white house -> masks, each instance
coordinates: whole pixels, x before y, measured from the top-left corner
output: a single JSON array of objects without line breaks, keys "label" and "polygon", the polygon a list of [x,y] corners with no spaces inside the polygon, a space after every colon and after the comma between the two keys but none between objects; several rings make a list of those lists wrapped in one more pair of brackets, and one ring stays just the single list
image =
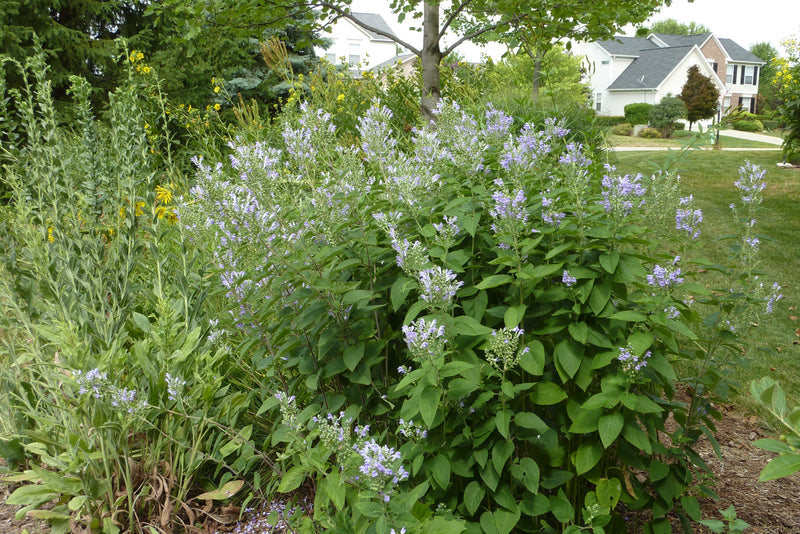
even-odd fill
[{"label": "white house", "polygon": [[[372,66],[387,62],[400,55],[404,51],[393,41],[389,38],[361,27],[348,19],[340,17],[331,28],[331,32],[325,35],[333,43],[326,49],[315,47],[315,52],[318,57],[323,57],[333,64],[341,64],[342,60],[355,70],[365,70]],[[353,17],[371,27],[376,28],[388,34],[395,35],[391,28],[380,15],[369,13],[352,13]]]},{"label": "white house", "polygon": [[573,47],[573,54],[584,57],[585,72],[592,90],[594,107],[599,115],[622,116],[626,104],[640,102],[656,104],[667,94],[678,95],[686,81],[689,67],[695,65],[718,86],[724,110],[735,106],[754,113],[758,89],[758,74],[764,62],[729,39],[719,39],[712,33],[685,36],[652,33],[648,38],[618,37],[603,41],[576,43]]}]

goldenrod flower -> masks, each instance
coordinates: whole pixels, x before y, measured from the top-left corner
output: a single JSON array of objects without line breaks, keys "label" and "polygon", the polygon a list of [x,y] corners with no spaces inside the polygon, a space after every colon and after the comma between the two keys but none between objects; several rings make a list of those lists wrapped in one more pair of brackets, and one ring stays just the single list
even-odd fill
[{"label": "goldenrod flower", "polygon": [[172,188],[172,184],[170,184],[169,188],[166,188],[161,185],[157,185],[155,189],[156,191],[156,200],[162,203],[167,204],[171,203],[173,199]]},{"label": "goldenrod flower", "polygon": [[215,86],[213,90],[214,93],[219,93],[220,89],[220,87],[219,86]]},{"label": "goldenrod flower", "polygon": [[53,228],[51,225],[48,229],[48,236],[47,238],[48,242],[53,243],[55,240],[55,238],[53,234]]},{"label": "goldenrod flower", "polygon": [[215,111],[219,111],[221,109],[221,105],[219,103],[215,103],[214,106],[213,105]]}]

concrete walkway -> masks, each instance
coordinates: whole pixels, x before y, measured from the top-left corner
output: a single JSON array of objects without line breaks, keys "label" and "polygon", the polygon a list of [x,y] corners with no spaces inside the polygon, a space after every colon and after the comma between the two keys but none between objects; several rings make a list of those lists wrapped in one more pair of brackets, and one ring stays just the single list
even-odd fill
[{"label": "concrete walkway", "polygon": [[[723,148],[720,150],[731,151],[771,151],[780,150],[782,143],[782,139],[777,137],[751,132],[746,132],[735,130],[720,130],[720,135],[753,141],[756,141],[775,145],[775,148]],[[657,151],[680,150],[681,146],[668,147],[658,146],[620,146],[611,148],[615,151],[622,152],[649,151]],[[712,147],[707,146],[699,148],[699,150],[716,150]]]}]

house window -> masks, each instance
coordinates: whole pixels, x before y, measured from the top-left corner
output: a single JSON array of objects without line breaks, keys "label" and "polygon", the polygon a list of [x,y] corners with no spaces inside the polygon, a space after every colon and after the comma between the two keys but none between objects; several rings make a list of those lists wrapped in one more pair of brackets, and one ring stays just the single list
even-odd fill
[{"label": "house window", "polygon": [[734,83],[734,78],[735,74],[733,65],[729,65],[727,66],[726,75],[726,83]]},{"label": "house window", "polygon": [[602,98],[602,94],[603,93],[599,92],[595,94],[595,108],[597,112],[601,111]]},{"label": "house window", "polygon": [[360,61],[360,43],[350,43],[349,48],[348,64],[352,67],[357,66]]},{"label": "house window", "polygon": [[748,84],[751,85],[753,84],[754,76],[754,67],[752,66],[745,66],[743,67],[744,71],[744,84]]},{"label": "house window", "polygon": [[326,53],[325,55],[325,59],[330,63],[332,64],[336,64],[336,55],[333,53]]},{"label": "house window", "polygon": [[723,106],[723,112],[724,112],[730,109],[731,105],[731,98],[730,96],[726,96],[724,99]]},{"label": "house window", "polygon": [[716,61],[708,60],[708,61],[712,67],[713,70],[716,74],[718,71],[718,64]]},{"label": "house window", "polygon": [[740,106],[743,111],[751,111],[751,97],[741,97],[741,99]]}]

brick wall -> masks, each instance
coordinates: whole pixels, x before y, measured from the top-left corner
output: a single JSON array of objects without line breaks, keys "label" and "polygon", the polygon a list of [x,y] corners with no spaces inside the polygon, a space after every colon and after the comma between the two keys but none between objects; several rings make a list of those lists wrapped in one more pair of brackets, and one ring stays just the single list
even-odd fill
[{"label": "brick wall", "polygon": [[724,83],[725,80],[726,70],[727,66],[724,53],[717,44],[717,43],[713,38],[709,38],[700,50],[706,58],[717,63],[717,74]]}]

